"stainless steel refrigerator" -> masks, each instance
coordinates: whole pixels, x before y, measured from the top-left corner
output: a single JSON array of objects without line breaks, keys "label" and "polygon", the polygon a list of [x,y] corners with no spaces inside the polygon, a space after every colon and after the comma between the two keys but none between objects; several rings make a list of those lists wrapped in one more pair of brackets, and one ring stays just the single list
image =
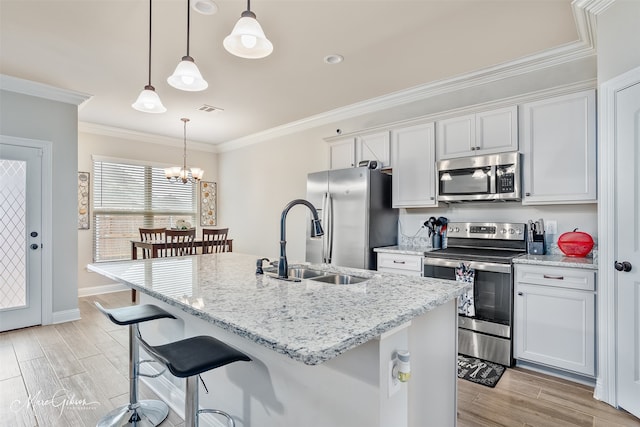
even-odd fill
[{"label": "stainless steel refrigerator", "polygon": [[314,263],[329,263],[334,265],[375,270],[377,263],[373,248],[397,244],[398,210],[391,207],[391,176],[374,169],[359,167],[312,173],[308,175],[307,188],[307,200],[313,204],[317,210],[325,233],[322,239],[307,238],[306,247],[306,261]]}]

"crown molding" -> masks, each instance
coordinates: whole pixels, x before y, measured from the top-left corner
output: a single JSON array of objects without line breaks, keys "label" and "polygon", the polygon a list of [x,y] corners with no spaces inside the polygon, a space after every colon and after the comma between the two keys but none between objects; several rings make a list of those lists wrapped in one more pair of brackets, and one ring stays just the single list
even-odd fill
[{"label": "crown molding", "polygon": [[595,16],[608,8],[616,0],[574,0],[571,4],[579,40],[511,61],[450,78],[440,80],[342,107],[230,141],[217,145],[219,152],[231,151],[297,132],[343,120],[352,118],[409,103],[426,99],[431,97],[541,70],[592,56],[595,56],[596,25]]},{"label": "crown molding", "polygon": [[[180,139],[154,134],[147,133],[88,122],[78,122],[78,131],[84,133],[130,140],[175,147],[183,147],[184,141]],[[196,142],[189,140],[188,142],[190,150],[194,150],[206,152],[217,153],[218,151],[217,147],[211,144]]]},{"label": "crown molding", "polygon": [[0,89],[8,91],[65,103],[79,106],[92,98],[92,95],[84,93],[59,88],[11,76],[0,74]]}]

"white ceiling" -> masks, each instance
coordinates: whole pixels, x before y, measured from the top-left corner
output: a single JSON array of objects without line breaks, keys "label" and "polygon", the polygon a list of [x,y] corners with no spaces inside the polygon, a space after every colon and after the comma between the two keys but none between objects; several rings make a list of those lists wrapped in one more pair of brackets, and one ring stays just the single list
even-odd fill
[{"label": "white ceiling", "polygon": [[[218,14],[204,15],[192,11],[190,53],[210,86],[203,92],[181,92],[169,86],[165,81],[186,51],[186,0],[153,0],[153,25],[152,82],[168,111],[160,115],[137,112],[130,107],[147,82],[148,42],[148,0],[0,0],[0,73],[92,95],[91,99],[80,107],[78,119],[82,122],[178,138],[182,138],[182,116],[191,118],[188,129],[189,140],[218,144],[358,102],[508,61],[575,41],[578,37],[570,0],[423,0],[419,1],[311,0],[253,0],[251,7],[274,46],[274,53],[265,59],[252,60],[237,58],[223,49],[222,42],[246,7],[244,0],[217,0]],[[343,55],[346,59],[339,65],[324,64],[323,57],[335,53]],[[197,111],[203,103],[225,109],[215,114]]]}]

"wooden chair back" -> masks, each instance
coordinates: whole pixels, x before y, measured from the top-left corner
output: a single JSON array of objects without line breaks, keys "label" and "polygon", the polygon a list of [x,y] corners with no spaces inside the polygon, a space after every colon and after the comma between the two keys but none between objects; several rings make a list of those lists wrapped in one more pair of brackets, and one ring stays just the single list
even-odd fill
[{"label": "wooden chair back", "polygon": [[202,253],[205,254],[227,252],[227,247],[228,245],[227,240],[228,232],[229,228],[225,228],[221,229],[202,229]]},{"label": "wooden chair back", "polygon": [[[139,228],[140,237],[141,241],[164,241],[166,228]],[[150,250],[143,248],[142,253],[143,259],[151,258],[152,254]]]},{"label": "wooden chair back", "polygon": [[165,233],[166,237],[166,248],[164,256],[175,256],[192,255],[196,254],[194,242],[196,229],[184,230],[173,230],[167,229]]}]

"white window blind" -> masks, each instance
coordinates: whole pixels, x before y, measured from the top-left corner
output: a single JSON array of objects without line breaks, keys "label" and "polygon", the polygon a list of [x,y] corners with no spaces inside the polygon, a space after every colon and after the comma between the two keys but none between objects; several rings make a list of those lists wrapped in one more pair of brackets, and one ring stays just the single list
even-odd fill
[{"label": "white window blind", "polygon": [[131,239],[139,239],[139,227],[147,228],[172,227],[176,221],[182,219],[195,225],[196,213],[196,197],[195,184],[170,183],[165,177],[163,169],[149,166],[93,160],[93,188],[94,262],[131,259]]}]

